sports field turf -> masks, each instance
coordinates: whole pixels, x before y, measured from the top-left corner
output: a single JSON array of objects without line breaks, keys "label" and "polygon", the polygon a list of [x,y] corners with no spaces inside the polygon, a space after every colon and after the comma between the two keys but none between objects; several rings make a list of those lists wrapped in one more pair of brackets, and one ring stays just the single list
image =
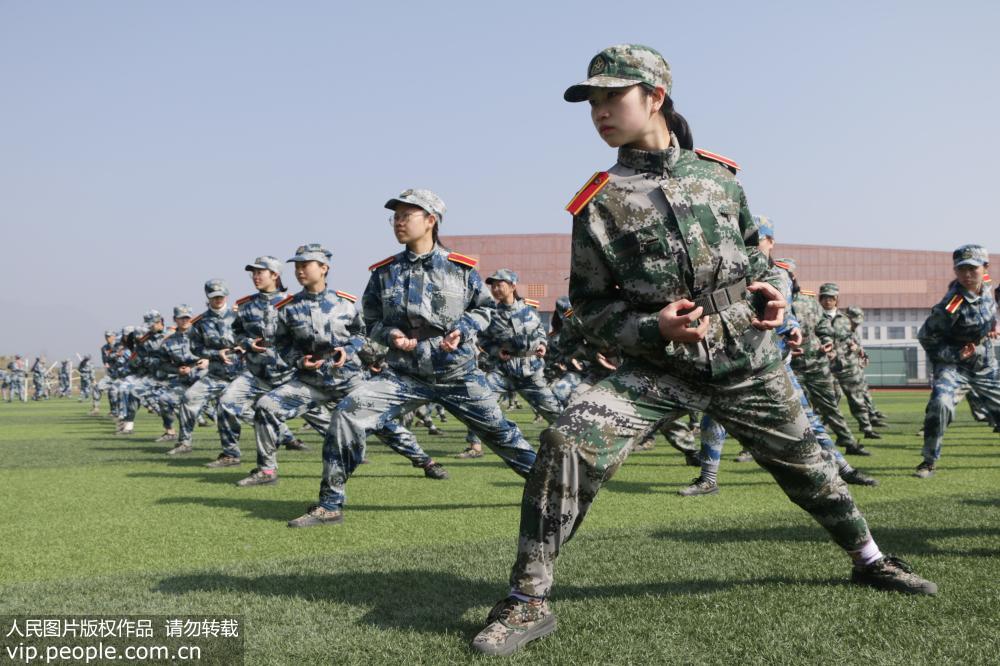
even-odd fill
[{"label": "sports field turf", "polygon": [[[416,431],[423,446],[448,467],[451,480],[433,481],[372,439],[369,458],[348,485],[346,522],[339,526],[290,531],[284,524],[317,499],[321,439],[314,432],[304,436],[311,452],[279,452],[281,483],[274,487],[239,489],[233,484],[252,467],[252,435],[246,430],[243,468],[205,469],[219,448],[214,429],[198,428],[194,453],[174,460],[162,454],[171,444],[154,444],[160,419],[142,413],[133,436],[116,439],[109,419],[89,416],[76,400],[0,406],[0,430],[3,544],[0,548],[0,614],[225,614],[243,617],[247,664],[379,663],[461,663],[479,661],[466,647],[493,603],[504,594],[515,547],[521,480],[492,456],[467,461],[448,458],[463,448],[464,431],[450,418],[442,438]],[[850,460],[882,481],[879,487],[853,490],[883,551],[900,555],[941,587],[937,598],[902,596],[848,586],[849,561],[757,466],[730,462],[738,447],[727,441],[718,496],[680,498],[675,491],[697,474],[661,438],[652,452],[634,454],[598,497],[585,525],[559,558],[553,604],[561,628],[513,658],[510,663],[639,663],[968,664],[1000,661],[1000,436],[973,422],[965,404],[949,432],[936,478],[915,479],[925,392],[878,392],[875,400],[892,420],[883,440],[869,444],[875,456]],[[533,443],[540,430],[526,411],[513,413]]]}]

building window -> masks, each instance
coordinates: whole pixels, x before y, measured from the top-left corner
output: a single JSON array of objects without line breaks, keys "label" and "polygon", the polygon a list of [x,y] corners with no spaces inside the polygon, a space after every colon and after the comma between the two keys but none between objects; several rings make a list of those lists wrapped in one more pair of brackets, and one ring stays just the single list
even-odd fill
[{"label": "building window", "polygon": [[875,339],[880,341],[881,337],[881,327],[874,327]]},{"label": "building window", "polygon": [[529,284],[525,285],[525,291],[524,296],[531,298],[542,298],[547,296],[547,284],[536,284]]},{"label": "building window", "polygon": [[881,310],[877,309],[873,309],[872,312],[872,320],[875,321],[880,321],[881,319]]},{"label": "building window", "polygon": [[869,339],[869,328],[867,327],[862,327],[862,338],[866,340]]},{"label": "building window", "polygon": [[894,321],[894,310],[890,309],[886,311],[886,321],[890,322]]},{"label": "building window", "polygon": [[912,326],[911,329],[911,333],[912,339],[917,339],[918,337],[918,327],[916,326]]},{"label": "building window", "polygon": [[906,328],[902,326],[891,326],[887,328],[887,339],[892,340],[902,340],[906,338]]}]

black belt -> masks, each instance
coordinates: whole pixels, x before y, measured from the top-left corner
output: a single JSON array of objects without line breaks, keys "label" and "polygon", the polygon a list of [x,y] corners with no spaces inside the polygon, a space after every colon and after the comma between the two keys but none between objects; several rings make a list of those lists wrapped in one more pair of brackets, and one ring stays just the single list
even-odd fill
[{"label": "black belt", "polygon": [[741,280],[740,282],[721,288],[710,293],[694,298],[695,307],[703,307],[703,316],[720,313],[736,303],[742,302],[746,300],[746,290],[747,284],[746,280]]},{"label": "black belt", "polygon": [[445,332],[444,330],[435,326],[427,325],[412,328],[405,332],[408,338],[416,339],[418,341],[422,341],[430,338],[444,336]]}]

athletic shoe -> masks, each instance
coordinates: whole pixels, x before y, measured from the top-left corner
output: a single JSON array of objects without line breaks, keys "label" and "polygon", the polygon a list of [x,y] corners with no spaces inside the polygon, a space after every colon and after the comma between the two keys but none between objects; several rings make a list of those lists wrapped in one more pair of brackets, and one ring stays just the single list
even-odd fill
[{"label": "athletic shoe", "polygon": [[287,526],[291,528],[301,528],[317,526],[339,524],[343,522],[343,515],[341,510],[333,510],[325,509],[317,505],[309,506],[309,508],[305,514],[295,519],[288,521]]},{"label": "athletic shoe", "polygon": [[284,444],[284,445],[287,450],[300,451],[308,451],[309,447],[303,442],[299,439],[296,438]]},{"label": "athletic shoe", "polygon": [[237,466],[241,465],[241,458],[229,456],[225,454],[220,454],[217,459],[206,464],[206,467],[213,468],[217,468]]},{"label": "athletic shoe", "polygon": [[690,485],[679,490],[678,494],[682,496],[694,496],[701,495],[718,494],[719,490],[717,483],[708,481],[699,476],[692,481]]},{"label": "athletic shoe", "polygon": [[882,417],[878,417],[876,418],[872,418],[871,421],[872,426],[878,428],[884,428],[888,427],[888,422]]},{"label": "athletic shoe", "polygon": [[840,474],[841,478],[848,484],[870,486],[874,487],[878,485],[878,481],[857,469],[853,469],[849,472]]},{"label": "athletic shoe", "polygon": [[734,458],[734,462],[743,463],[748,462],[752,462],[754,459],[752,455],[749,451],[744,449]]},{"label": "athletic shoe", "polygon": [[428,464],[423,467],[425,477],[437,480],[444,480],[449,478],[449,475],[443,466],[433,461],[428,461]]},{"label": "athletic shoe", "polygon": [[182,442],[175,447],[171,449],[166,452],[167,455],[175,455],[191,453],[193,449],[190,443],[186,442]]},{"label": "athletic shoe", "polygon": [[856,442],[845,444],[844,451],[847,455],[870,456],[872,452],[867,451],[864,446]]},{"label": "athletic shoe", "polygon": [[882,438],[882,436],[871,428],[863,431],[864,439],[873,439],[877,440]]},{"label": "athletic shoe", "polygon": [[166,432],[154,440],[156,442],[160,442],[175,441],[177,438],[177,433],[166,433]]},{"label": "athletic shoe", "polygon": [[240,487],[245,487],[265,485],[273,485],[278,483],[278,476],[275,471],[270,474],[266,473],[258,468],[254,468],[247,477],[238,481],[236,485]]},{"label": "athletic shoe", "polygon": [[470,646],[474,651],[486,654],[504,656],[512,654],[524,646],[555,631],[557,627],[556,618],[545,600],[534,602],[526,602],[511,596],[497,603],[489,613],[487,626],[476,635]]},{"label": "athletic shoe", "polygon": [[860,568],[856,567],[852,570],[851,583],[872,587],[878,589],[914,594],[936,595],[938,588],[936,584],[921,577],[913,572],[912,567],[901,559],[891,555],[885,555],[874,563]]},{"label": "athletic shoe", "polygon": [[444,434],[440,429],[438,429],[432,422],[428,428],[428,434],[434,436],[439,436]]},{"label": "athletic shoe", "polygon": [[928,478],[934,476],[936,470],[934,462],[927,462],[923,462],[917,467],[914,475],[919,478]]},{"label": "athletic shoe", "polygon": [[476,449],[472,447],[468,447],[460,453],[454,457],[465,459],[480,458],[484,455],[482,449]]}]

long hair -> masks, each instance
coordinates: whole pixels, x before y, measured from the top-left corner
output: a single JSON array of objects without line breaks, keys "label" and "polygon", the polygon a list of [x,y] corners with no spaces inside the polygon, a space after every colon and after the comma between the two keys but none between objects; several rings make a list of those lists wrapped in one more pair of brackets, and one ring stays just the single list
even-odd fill
[{"label": "long hair", "polygon": [[[675,110],[673,101],[669,95],[665,95],[663,103],[660,110],[666,121],[669,130],[677,136],[679,144],[682,149],[690,150],[694,149],[693,133],[686,119],[679,113]],[[655,88],[646,84],[641,84],[641,89],[647,98]]]}]

